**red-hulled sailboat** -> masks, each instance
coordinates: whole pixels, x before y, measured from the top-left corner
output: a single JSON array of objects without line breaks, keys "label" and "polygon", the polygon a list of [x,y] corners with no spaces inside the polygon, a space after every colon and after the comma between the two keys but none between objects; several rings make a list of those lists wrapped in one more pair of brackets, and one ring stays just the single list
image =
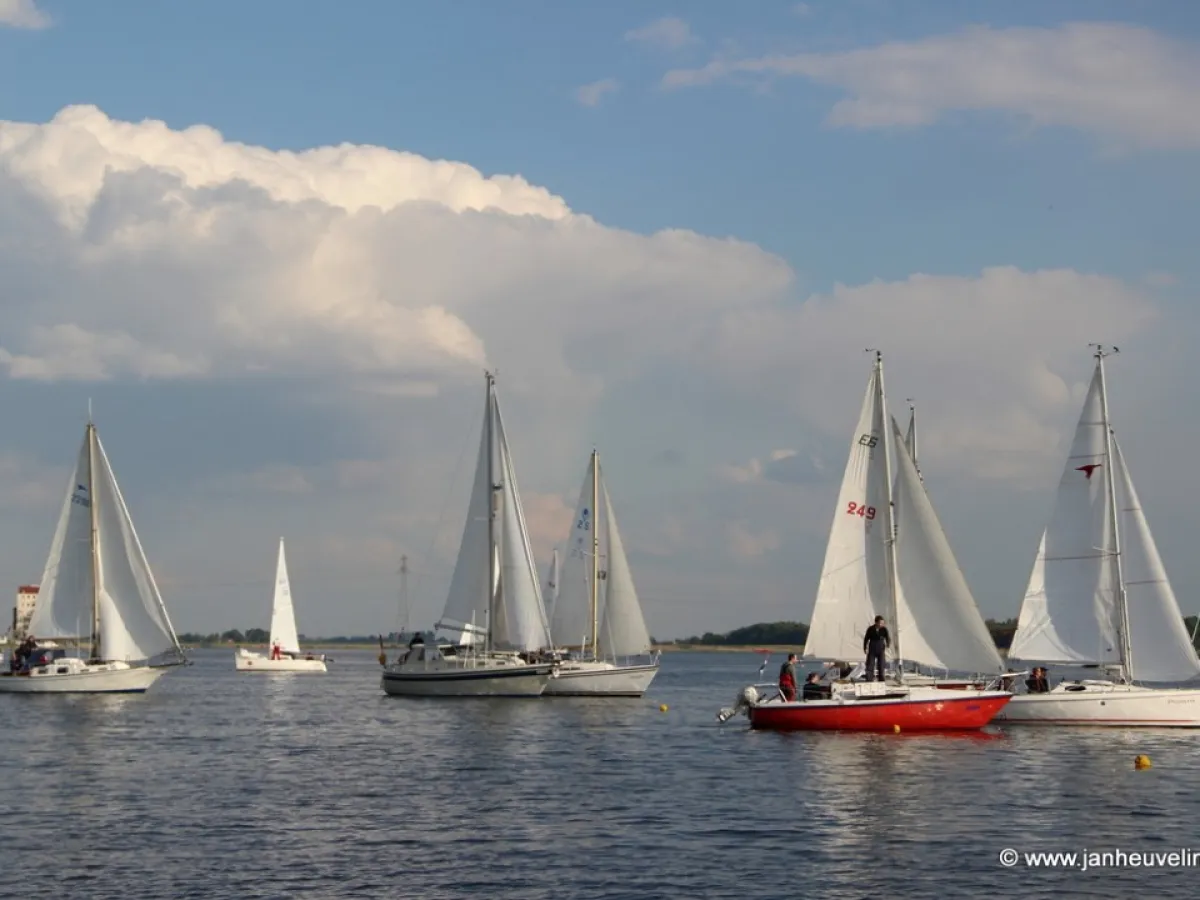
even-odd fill
[{"label": "red-hulled sailboat", "polygon": [[[941,683],[904,676],[903,661],[954,672],[1003,672],[1004,665],[953,555],[914,462],[915,435],[910,446],[887,411],[881,354],[876,351],[874,366],[851,447],[831,531],[805,653],[809,660],[847,660],[860,655],[864,631],[881,609],[890,612],[894,677],[887,682],[864,682],[842,677],[820,685],[822,695],[788,701],[775,685],[754,685],[742,690],[734,707],[721,710],[720,722],[744,711],[755,730],[927,731],[975,730],[986,726],[1013,696],[1009,691],[993,689],[985,679],[958,679]],[[826,666],[826,673],[843,674],[844,668]],[[891,455],[897,460],[894,485]]]}]

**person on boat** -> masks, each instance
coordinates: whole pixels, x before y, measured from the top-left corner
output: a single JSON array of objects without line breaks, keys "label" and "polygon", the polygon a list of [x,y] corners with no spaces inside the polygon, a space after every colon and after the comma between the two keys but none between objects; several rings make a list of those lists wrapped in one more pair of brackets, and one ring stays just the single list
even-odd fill
[{"label": "person on boat", "polygon": [[272,646],[270,658],[273,660],[278,660],[282,658],[281,649],[278,643],[276,643]]},{"label": "person on boat", "polygon": [[789,653],[786,661],[781,666],[778,685],[786,701],[795,701],[797,693],[796,664],[796,653]]},{"label": "person on boat", "polygon": [[890,636],[883,616],[877,615],[873,623],[865,632],[863,640],[863,651],[866,655],[866,680],[883,682],[884,678],[884,659],[886,650],[890,648]]},{"label": "person on boat", "polygon": [[807,677],[803,687],[802,700],[829,699],[831,696],[831,688],[821,684],[821,675],[816,672],[811,672]]},{"label": "person on boat", "polygon": [[1031,673],[1031,677],[1026,680],[1026,686],[1029,693],[1045,693],[1050,691],[1050,687],[1046,676],[1045,669],[1041,667],[1035,667]]}]

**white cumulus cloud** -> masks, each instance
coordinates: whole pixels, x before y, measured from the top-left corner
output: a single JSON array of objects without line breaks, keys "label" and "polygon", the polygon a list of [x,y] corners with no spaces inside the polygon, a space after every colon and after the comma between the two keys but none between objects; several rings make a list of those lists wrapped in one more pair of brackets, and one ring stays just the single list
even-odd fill
[{"label": "white cumulus cloud", "polygon": [[644,26],[626,32],[625,37],[627,41],[636,42],[670,50],[675,50],[699,41],[686,21],[676,16],[667,16],[654,21]]}]

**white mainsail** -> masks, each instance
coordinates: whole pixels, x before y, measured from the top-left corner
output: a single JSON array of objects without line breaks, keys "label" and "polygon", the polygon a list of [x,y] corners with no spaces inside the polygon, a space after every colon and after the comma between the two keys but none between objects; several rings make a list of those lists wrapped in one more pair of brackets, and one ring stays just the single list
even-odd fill
[{"label": "white mainsail", "polygon": [[1114,563],[1115,554],[1105,468],[1107,455],[1100,366],[1097,366],[1081,412],[1068,458],[1062,472],[1050,521],[1043,532],[1009,653],[1010,658],[1062,663],[1120,663],[1119,615]]},{"label": "white mainsail", "polygon": [[183,655],[106,454],[93,424],[89,422],[46,564],[38,605],[30,625],[31,634],[43,638],[93,636],[92,655],[108,661],[146,661],[172,652]]},{"label": "white mainsail", "polygon": [[489,373],[487,401],[474,482],[447,602],[437,627],[457,633],[464,644],[487,636],[493,649],[536,650],[549,644],[548,624],[519,495],[517,481],[494,390],[494,381]]},{"label": "white mainsail", "polygon": [[597,463],[596,473],[604,505],[606,548],[605,604],[596,657],[612,657],[617,658],[647,655],[652,652],[651,642],[620,535],[612,503],[602,477],[602,471]]},{"label": "white mainsail", "polygon": [[[1101,350],[1057,492],[1051,519],[1042,536],[1009,654],[1014,659],[1055,663],[1120,665],[1128,679],[1158,682],[1183,681],[1200,675],[1200,661],[1193,647],[1126,464],[1107,415],[1103,363]],[[1122,622],[1128,622],[1128,639],[1122,647]]]},{"label": "white mainsail", "polygon": [[269,647],[277,646],[285,653],[299,654],[300,650],[294,609],[285,555],[284,539],[280,537],[270,629]]},{"label": "white mainsail", "polygon": [[863,634],[876,615],[891,615],[885,543],[887,539],[887,474],[883,403],[878,381],[880,374],[878,367],[872,372],[854,433],[832,523],[808,637],[804,649],[805,657],[846,660],[861,656]]},{"label": "white mainsail", "polygon": [[557,596],[550,623],[550,634],[555,646],[581,646],[592,641],[591,605],[593,540],[597,517],[592,509],[593,497],[593,462],[590,457],[567,541]]}]

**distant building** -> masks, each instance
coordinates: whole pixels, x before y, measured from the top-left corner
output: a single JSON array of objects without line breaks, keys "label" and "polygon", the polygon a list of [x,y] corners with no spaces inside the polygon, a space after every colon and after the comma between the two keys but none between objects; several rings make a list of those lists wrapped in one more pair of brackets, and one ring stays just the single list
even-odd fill
[{"label": "distant building", "polygon": [[26,636],[37,602],[39,593],[39,585],[23,585],[18,588],[14,613],[12,630],[15,639],[20,640]]}]

